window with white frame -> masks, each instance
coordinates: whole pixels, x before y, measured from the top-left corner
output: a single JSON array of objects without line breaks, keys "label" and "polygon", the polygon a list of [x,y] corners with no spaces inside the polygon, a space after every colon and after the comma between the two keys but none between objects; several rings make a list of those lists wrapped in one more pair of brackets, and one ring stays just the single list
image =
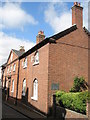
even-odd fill
[{"label": "window with white frame", "polygon": [[8,88],[8,79],[6,82],[6,88]]},{"label": "window with white frame", "polygon": [[13,66],[13,71],[15,71],[16,65],[15,63]]},{"label": "window with white frame", "polygon": [[23,68],[26,68],[27,66],[27,58],[25,58],[23,64]]},{"label": "window with white frame", "polygon": [[34,56],[34,65],[39,63],[39,52],[37,51]]},{"label": "window with white frame", "polygon": [[14,80],[12,80],[12,88],[11,92],[14,92]]},{"label": "window with white frame", "polygon": [[7,73],[9,73],[9,68],[7,66]]},{"label": "window with white frame", "polygon": [[24,79],[23,82],[22,92],[22,96],[25,96],[26,94],[26,79]]},{"label": "window with white frame", "polygon": [[9,71],[11,74],[12,66],[10,66],[10,67],[10,71]]},{"label": "window with white frame", "polygon": [[3,80],[3,88],[5,86],[5,82]]},{"label": "window with white frame", "polygon": [[38,100],[38,80],[36,78],[33,83],[33,97],[32,95],[31,99],[36,100]]},{"label": "window with white frame", "polygon": [[11,62],[13,58],[13,53],[11,53]]}]

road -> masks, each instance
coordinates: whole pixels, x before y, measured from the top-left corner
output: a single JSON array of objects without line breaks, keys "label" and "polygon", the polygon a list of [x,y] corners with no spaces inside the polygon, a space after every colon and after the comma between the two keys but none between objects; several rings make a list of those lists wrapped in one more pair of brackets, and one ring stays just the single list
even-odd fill
[{"label": "road", "polygon": [[3,102],[2,107],[2,118],[27,118],[27,117],[20,113],[16,111],[12,108],[7,105],[6,106]]},{"label": "road", "polygon": [[24,118],[29,119],[27,117],[20,113],[15,110],[7,105],[6,106],[3,102],[2,104],[2,89],[0,84],[0,119],[1,120],[1,118],[22,118],[26,119]]}]

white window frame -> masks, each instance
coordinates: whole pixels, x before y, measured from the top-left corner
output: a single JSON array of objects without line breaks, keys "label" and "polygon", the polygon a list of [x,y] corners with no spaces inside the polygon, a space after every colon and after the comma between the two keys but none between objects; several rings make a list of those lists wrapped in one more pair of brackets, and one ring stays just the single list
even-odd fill
[{"label": "white window frame", "polygon": [[12,88],[11,92],[14,92],[14,80],[12,80]]},{"label": "white window frame", "polygon": [[9,72],[11,73],[12,67],[11,65],[10,68]]},{"label": "white window frame", "polygon": [[13,58],[13,53],[11,53],[11,62]]},{"label": "white window frame", "polygon": [[23,68],[27,68],[27,58],[25,58],[23,64]]},{"label": "white window frame", "polygon": [[35,65],[39,64],[39,52],[37,51],[34,56],[34,61],[33,65]]},{"label": "white window frame", "polygon": [[23,80],[22,92],[22,96],[25,96],[26,94],[26,79]]},{"label": "white window frame", "polygon": [[3,87],[5,87],[5,81],[3,81]]},{"label": "white window frame", "polygon": [[9,68],[7,68],[7,73],[9,73]]},{"label": "white window frame", "polygon": [[6,82],[6,88],[8,88],[8,79]]},{"label": "white window frame", "polygon": [[38,80],[36,78],[33,83],[33,96],[30,98],[37,101],[38,99]]},{"label": "white window frame", "polygon": [[17,64],[14,64],[13,66],[13,70],[15,73],[16,65]]}]

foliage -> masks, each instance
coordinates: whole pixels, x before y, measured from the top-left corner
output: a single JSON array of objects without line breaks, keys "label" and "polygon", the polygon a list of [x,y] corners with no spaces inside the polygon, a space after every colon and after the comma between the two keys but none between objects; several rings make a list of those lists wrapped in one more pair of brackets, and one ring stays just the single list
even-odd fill
[{"label": "foliage", "polygon": [[67,92],[69,93],[65,92],[60,91],[56,92],[56,97],[57,103],[61,106],[75,111],[78,112],[85,114],[86,114],[86,103],[87,99],[90,99],[90,93],[88,93],[88,91],[74,93],[72,92]]},{"label": "foliage", "polygon": [[74,80],[74,84],[72,88],[71,87],[70,92],[81,92],[83,90],[80,88],[86,88],[85,83],[86,83],[84,78],[82,77],[78,78],[80,77],[75,77]]}]

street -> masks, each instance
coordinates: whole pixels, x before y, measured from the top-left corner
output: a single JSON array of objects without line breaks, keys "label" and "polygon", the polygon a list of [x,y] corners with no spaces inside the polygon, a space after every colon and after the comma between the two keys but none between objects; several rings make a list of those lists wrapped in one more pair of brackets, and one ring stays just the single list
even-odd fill
[{"label": "street", "polygon": [[16,111],[12,108],[7,105],[6,106],[3,102],[2,104],[2,89],[0,84],[0,119],[3,118],[27,118],[27,117],[20,113]]},{"label": "street", "polygon": [[6,106],[3,102],[2,107],[2,118],[27,118],[27,117],[20,113],[16,111],[7,105]]}]

